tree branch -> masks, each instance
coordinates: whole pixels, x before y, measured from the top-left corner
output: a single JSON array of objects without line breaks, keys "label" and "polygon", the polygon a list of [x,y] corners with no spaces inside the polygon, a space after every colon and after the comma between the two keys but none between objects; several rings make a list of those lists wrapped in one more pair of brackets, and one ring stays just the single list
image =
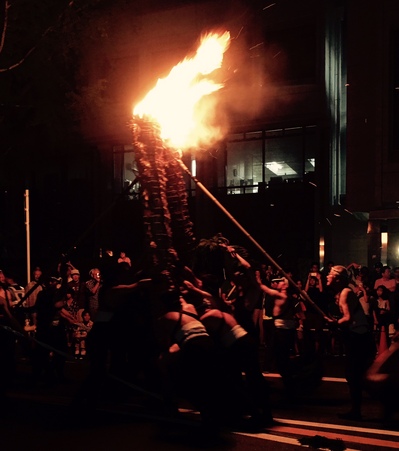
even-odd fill
[{"label": "tree branch", "polygon": [[[59,23],[62,18],[67,10],[72,8],[75,5],[73,0],[68,3],[68,4],[65,8],[59,15],[57,19],[55,24],[50,26],[43,32],[38,40],[37,44],[30,48],[20,60],[14,64],[13,64],[6,68],[0,68],[0,73],[9,71],[14,69],[22,64],[29,56],[31,54],[35,51],[39,43],[45,38],[48,33],[54,29],[56,24]],[[7,27],[8,19],[8,9],[10,6],[7,0],[6,0],[5,5],[5,16],[3,29],[0,46],[0,54],[3,49]]]},{"label": "tree branch", "polygon": [[8,0],[6,0],[4,6],[4,16],[3,27],[0,44],[0,53],[2,52],[4,45],[5,40],[6,32],[8,21],[8,10],[10,6],[8,2]]}]

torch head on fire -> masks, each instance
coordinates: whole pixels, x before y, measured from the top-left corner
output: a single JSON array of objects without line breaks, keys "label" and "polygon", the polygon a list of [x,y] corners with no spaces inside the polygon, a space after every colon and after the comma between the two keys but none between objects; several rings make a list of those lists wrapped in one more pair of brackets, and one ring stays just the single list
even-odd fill
[{"label": "torch head on fire", "polygon": [[203,36],[194,57],[185,59],[172,68],[168,76],[158,80],[155,86],[133,109],[133,116],[159,124],[161,137],[170,148],[183,149],[214,142],[221,138],[222,132],[221,127],[212,123],[213,114],[215,107],[215,99],[210,95],[220,89],[225,85],[217,79],[217,70],[222,67],[223,57],[230,44],[230,34],[227,30],[221,33],[210,33]]}]

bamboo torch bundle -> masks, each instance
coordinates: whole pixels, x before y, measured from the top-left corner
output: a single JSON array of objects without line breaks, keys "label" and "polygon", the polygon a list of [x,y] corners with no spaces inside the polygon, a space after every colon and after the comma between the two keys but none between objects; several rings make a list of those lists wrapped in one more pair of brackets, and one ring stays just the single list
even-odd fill
[{"label": "bamboo torch bundle", "polygon": [[173,233],[173,243],[179,255],[179,258],[187,263],[189,262],[191,255],[196,245],[196,241],[193,230],[193,223],[191,222],[188,203],[187,188],[180,165],[176,159],[177,151],[169,148],[165,155],[167,159],[166,163],[167,187],[167,197],[171,220],[171,225]]},{"label": "bamboo torch bundle", "polygon": [[186,258],[194,248],[195,242],[192,223],[189,215],[187,194],[186,187],[181,168],[175,157],[176,151],[167,147],[160,136],[160,130],[156,123],[141,119],[135,118],[132,124],[133,141],[140,180],[144,222],[147,242],[147,249],[153,260],[154,265],[161,270],[168,270],[182,255]]},{"label": "bamboo torch bundle", "polygon": [[155,266],[166,266],[173,252],[172,235],[170,223],[171,222],[166,193],[166,176],[164,160],[165,148],[159,134],[159,130],[155,124],[141,120],[135,120],[132,125],[133,141],[141,189],[141,196],[143,208],[143,215],[146,237],[146,247],[152,258]]}]

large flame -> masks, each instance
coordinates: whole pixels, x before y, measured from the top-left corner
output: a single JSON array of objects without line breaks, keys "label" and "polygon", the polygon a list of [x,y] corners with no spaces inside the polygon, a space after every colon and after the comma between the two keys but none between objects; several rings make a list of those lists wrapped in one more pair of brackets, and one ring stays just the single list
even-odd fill
[{"label": "large flame", "polygon": [[142,118],[146,117],[159,123],[161,130],[161,136],[170,146],[182,149],[196,146],[200,143],[209,143],[218,138],[220,132],[218,127],[210,124],[209,119],[213,117],[214,102],[209,94],[219,90],[223,87],[223,83],[213,81],[214,71],[221,68],[224,54],[230,43],[230,32],[220,33],[210,33],[203,37],[194,57],[186,58],[174,67],[166,78],[158,80],[156,85],[139,104],[134,107],[133,114]]}]

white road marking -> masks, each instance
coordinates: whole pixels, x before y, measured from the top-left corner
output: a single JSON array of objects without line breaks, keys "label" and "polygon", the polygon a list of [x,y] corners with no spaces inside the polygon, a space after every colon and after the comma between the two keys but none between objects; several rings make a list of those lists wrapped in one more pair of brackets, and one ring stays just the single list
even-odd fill
[{"label": "white road marking", "polygon": [[[286,437],[279,436],[265,433],[252,433],[234,432],[234,434],[246,436],[254,438],[259,438],[263,440],[275,441],[276,442],[294,445],[299,446],[306,447],[310,447],[306,445],[301,445],[298,439],[294,439]],[[360,451],[360,450],[349,448],[345,448],[345,451]]]},{"label": "white road marking", "polygon": [[[347,381],[345,378],[331,377],[322,377],[321,379],[322,381],[331,382],[343,383],[347,383]],[[270,373],[264,372],[263,375],[264,377],[271,378],[281,378],[281,375],[277,373]]]},{"label": "white road marking", "polygon": [[303,426],[318,427],[328,429],[333,429],[349,431],[356,432],[360,432],[364,434],[373,434],[384,435],[395,436],[399,437],[399,432],[395,431],[379,429],[373,429],[360,427],[340,425],[341,424],[334,424],[313,422],[297,420],[293,420],[281,418],[275,418],[275,420],[287,424],[298,425]]}]

